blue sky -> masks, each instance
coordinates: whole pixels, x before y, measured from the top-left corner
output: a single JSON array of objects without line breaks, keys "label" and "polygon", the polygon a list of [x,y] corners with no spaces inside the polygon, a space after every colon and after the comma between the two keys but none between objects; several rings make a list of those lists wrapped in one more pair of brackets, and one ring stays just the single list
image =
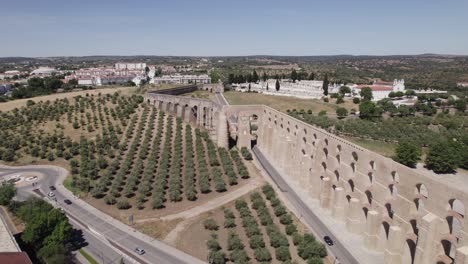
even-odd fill
[{"label": "blue sky", "polygon": [[166,1],[118,0],[59,0],[0,0],[2,12],[0,19],[1,31],[0,56],[68,56],[91,55],[178,55],[201,56],[270,54],[275,55],[331,55],[336,54],[377,55],[435,53],[468,55],[468,0],[322,0],[285,0],[281,1],[251,0],[170,0]]}]

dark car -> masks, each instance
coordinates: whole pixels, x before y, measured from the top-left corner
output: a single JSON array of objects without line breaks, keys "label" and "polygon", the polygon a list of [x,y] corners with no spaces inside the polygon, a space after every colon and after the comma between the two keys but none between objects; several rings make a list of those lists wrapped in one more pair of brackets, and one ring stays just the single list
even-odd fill
[{"label": "dark car", "polygon": [[328,236],[324,236],[324,240],[327,245],[332,246],[334,245],[332,244],[334,244],[332,239]]},{"label": "dark car", "polygon": [[66,199],[65,198],[64,203],[68,205],[72,204],[72,203],[69,199]]},{"label": "dark car", "polygon": [[49,188],[52,192],[53,191],[57,189],[53,186],[49,186]]}]

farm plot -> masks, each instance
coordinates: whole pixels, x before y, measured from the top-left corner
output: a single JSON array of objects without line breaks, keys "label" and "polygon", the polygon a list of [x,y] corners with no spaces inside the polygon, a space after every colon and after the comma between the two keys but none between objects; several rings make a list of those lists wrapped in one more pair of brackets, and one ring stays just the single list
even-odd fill
[{"label": "farm plot", "polygon": [[87,155],[81,155],[81,160],[74,165],[76,175],[93,181],[91,194],[97,201],[98,207],[104,209],[108,206],[123,210],[130,209],[134,210],[171,208],[177,204],[197,201],[202,196],[225,192],[238,185],[241,180],[250,178],[249,172],[240,154],[234,149],[229,151],[223,148],[218,148],[209,137],[207,133],[182,122],[182,120],[158,111],[152,107],[145,105],[139,115],[134,115],[130,121],[124,136],[119,145],[117,154],[111,163],[99,164],[100,157],[93,151],[88,151],[93,144],[82,138],[80,145],[83,153],[91,153]]},{"label": "farm plot", "polygon": [[212,263],[324,263],[328,263],[326,258],[327,254],[324,245],[317,241],[313,235],[307,232],[305,227],[288,211],[278,198],[271,185],[264,185],[260,191],[256,191],[245,197],[239,199],[225,207],[212,212],[210,217],[206,218],[201,217],[196,224],[192,225],[185,233],[200,232],[194,229],[203,227],[205,231],[201,234],[197,234],[197,239],[205,239],[206,244],[203,252],[199,246],[195,249],[199,252],[193,252],[193,239],[183,235],[179,240],[178,246],[182,249]]}]

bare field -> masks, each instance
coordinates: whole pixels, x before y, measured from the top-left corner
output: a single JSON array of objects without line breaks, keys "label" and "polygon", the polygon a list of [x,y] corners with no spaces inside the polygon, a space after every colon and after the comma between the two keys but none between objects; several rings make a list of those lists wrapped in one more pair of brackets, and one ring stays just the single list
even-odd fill
[{"label": "bare field", "polygon": [[137,88],[134,87],[117,87],[113,88],[106,88],[90,90],[86,90],[73,92],[59,93],[48,95],[24,99],[20,99],[2,103],[0,103],[0,111],[7,111],[11,110],[15,108],[19,108],[26,105],[26,103],[29,99],[35,102],[44,101],[53,101],[57,99],[71,98],[79,95],[84,96],[87,94],[92,95],[96,95],[100,93],[103,94],[108,94],[116,92],[120,92],[124,95],[129,94]]},{"label": "bare field", "polygon": [[317,113],[323,110],[330,114],[335,114],[336,109],[339,107],[344,107],[349,110],[353,108],[358,110],[358,106],[352,103],[352,101],[346,100],[344,104],[336,105],[336,99],[330,99],[330,103],[326,103],[318,99],[302,99],[294,97],[280,96],[268,95],[257,93],[246,93],[231,91],[223,93],[230,104],[235,105],[259,105],[263,104],[285,113],[287,110],[298,109],[296,110],[304,109],[305,111],[310,110],[315,113]]}]

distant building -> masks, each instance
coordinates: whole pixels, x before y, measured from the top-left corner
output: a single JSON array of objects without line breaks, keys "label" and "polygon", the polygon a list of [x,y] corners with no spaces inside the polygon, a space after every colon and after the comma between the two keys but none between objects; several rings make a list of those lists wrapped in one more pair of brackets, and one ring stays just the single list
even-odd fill
[{"label": "distant building", "polygon": [[468,82],[461,82],[456,84],[458,85],[456,86],[463,87],[468,87]]},{"label": "distant building", "polygon": [[0,79],[11,78],[15,77],[13,76],[18,76],[22,74],[23,74],[23,73],[17,70],[10,70],[12,71],[7,71],[3,73],[0,74]]},{"label": "distant building", "polygon": [[385,98],[388,98],[390,93],[393,92],[406,92],[405,88],[404,81],[403,79],[399,80],[396,79],[392,82],[388,82],[376,81],[371,85],[349,85],[347,86],[351,88],[353,94],[358,97],[360,96],[360,92],[362,88],[369,87],[372,91],[373,97],[373,101],[378,101]]},{"label": "distant building", "polygon": [[47,67],[41,67],[37,69],[33,71],[32,71],[30,75],[32,76],[39,77],[49,77],[57,73],[58,72],[56,69]]},{"label": "distant building", "polygon": [[173,75],[164,75],[160,77],[155,77],[151,78],[150,83],[155,84],[206,84],[211,83],[211,78],[207,75],[206,74],[202,75],[182,75],[177,74]]},{"label": "distant building", "polygon": [[146,66],[147,66],[146,63],[116,63],[115,65],[115,69],[118,70],[145,70]]},{"label": "distant building", "polygon": [[[289,96],[301,98],[306,99],[310,99],[319,98],[323,97],[323,81],[317,80],[304,80],[293,82],[289,79],[279,80],[280,84],[280,88],[277,92],[276,87],[276,79],[269,79],[266,81],[261,81],[257,83],[253,83],[231,84],[238,91],[244,92],[249,91],[249,85],[250,87],[250,91],[255,92],[271,95],[284,96]],[[333,93],[338,92],[340,85],[330,84],[329,87],[329,93]]]},{"label": "distant building", "polygon": [[10,91],[11,91],[12,86],[10,85],[12,84],[0,84],[0,95],[3,95]]}]

